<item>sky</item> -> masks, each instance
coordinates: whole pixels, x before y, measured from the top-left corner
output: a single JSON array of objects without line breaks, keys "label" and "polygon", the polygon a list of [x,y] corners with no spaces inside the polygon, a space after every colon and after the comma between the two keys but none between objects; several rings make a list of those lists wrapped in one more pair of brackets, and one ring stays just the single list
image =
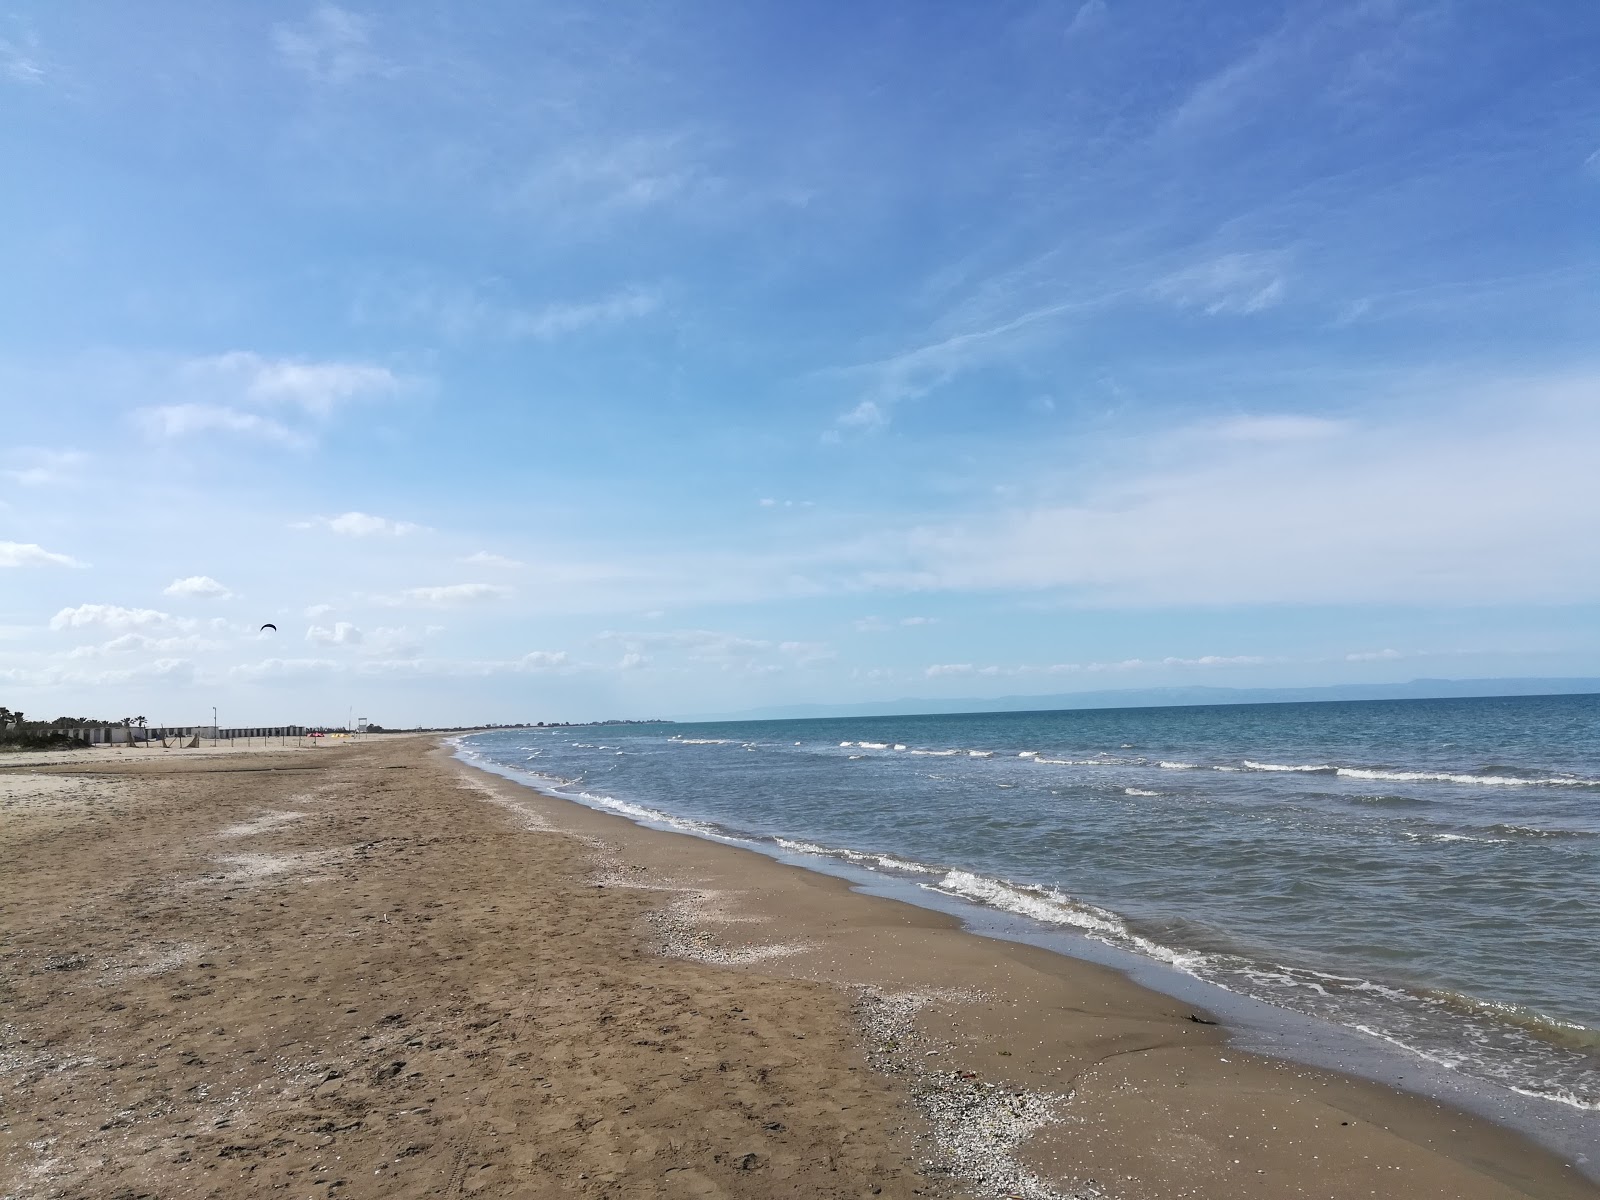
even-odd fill
[{"label": "sky", "polygon": [[1441,2],[683,3],[94,4],[53,0],[0,6],[0,703],[38,717],[143,715],[153,724],[373,721],[393,725],[666,716],[758,706],[1196,685],[1255,687],[1463,677],[1600,675],[1600,5]]}]

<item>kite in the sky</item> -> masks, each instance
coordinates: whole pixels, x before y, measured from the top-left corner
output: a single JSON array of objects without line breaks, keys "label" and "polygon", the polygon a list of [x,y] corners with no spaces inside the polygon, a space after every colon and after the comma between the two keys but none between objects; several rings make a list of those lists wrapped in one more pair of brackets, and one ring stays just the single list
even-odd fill
[{"label": "kite in the sky", "polygon": [[270,623],[265,623],[260,627],[260,631],[272,630],[272,631],[277,632],[277,625]]}]

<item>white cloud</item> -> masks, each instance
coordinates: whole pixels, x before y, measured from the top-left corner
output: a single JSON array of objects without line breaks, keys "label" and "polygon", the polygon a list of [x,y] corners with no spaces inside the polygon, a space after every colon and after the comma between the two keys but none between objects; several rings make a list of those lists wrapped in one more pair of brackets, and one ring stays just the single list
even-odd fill
[{"label": "white cloud", "polygon": [[404,536],[418,532],[427,532],[426,527],[415,523],[394,520],[357,511],[351,511],[332,518],[318,517],[310,521],[295,523],[294,528],[311,528],[320,526],[340,535],[355,537],[378,536]]},{"label": "white cloud", "polygon": [[286,405],[318,417],[328,417],[339,404],[352,400],[394,393],[402,389],[403,382],[391,369],[369,363],[268,358],[251,351],[232,351],[224,354],[188,360],[181,371],[191,381],[209,388],[219,388],[240,399],[259,404]]},{"label": "white cloud", "polygon": [[462,583],[450,585],[409,588],[397,597],[386,598],[383,602],[391,604],[412,604],[435,607],[447,607],[506,598],[513,594],[513,589],[507,586],[483,583]]},{"label": "white cloud", "polygon": [[192,576],[175,580],[163,590],[163,594],[176,597],[222,599],[232,598],[233,592],[217,581],[207,576]]},{"label": "white cloud", "polygon": [[89,455],[77,450],[53,450],[35,447],[24,447],[12,452],[7,458],[18,465],[0,472],[4,476],[21,485],[30,487],[68,484],[76,481],[79,469],[87,460]]},{"label": "white cloud", "polygon": [[[1271,438],[1218,436],[1218,425],[1176,431],[1144,448],[1149,458],[1110,463],[1068,499],[1022,506],[873,539],[858,549],[862,584],[899,590],[1060,590],[1074,602],[1099,605],[1342,603],[1447,604],[1590,602],[1600,599],[1600,559],[1573,549],[1600,544],[1600,472],[1594,471],[1592,448],[1600,442],[1600,376],[1554,382],[1515,382],[1475,395],[1463,386],[1411,417],[1383,411],[1341,423],[1333,450],[1321,426],[1277,425]],[[901,569],[864,564],[870,554]]]},{"label": "white cloud", "polygon": [[[407,384],[388,368],[367,363],[269,358],[250,351],[233,351],[224,354],[190,359],[166,368],[164,374],[148,385],[176,395],[177,402],[136,409],[135,421],[158,436],[172,438],[215,432],[235,434],[293,447],[306,447],[339,406],[348,401],[396,393]],[[290,416],[264,415],[254,408],[292,409]]]},{"label": "white cloud", "polygon": [[878,401],[871,399],[863,399],[852,408],[839,416],[836,424],[846,429],[872,430],[881,428],[887,424],[889,419],[883,407]]},{"label": "white cloud", "polygon": [[931,625],[937,623],[937,618],[921,616],[908,616],[900,619],[898,623],[902,626],[909,627]]},{"label": "white cloud", "polygon": [[306,21],[298,24],[281,24],[273,30],[273,40],[278,53],[287,65],[315,82],[323,84],[346,84],[363,76],[389,74],[393,69],[373,51],[371,44],[371,22],[367,17],[325,2],[317,6]]},{"label": "white cloud", "polygon": [[568,666],[568,656],[565,652],[533,651],[523,656],[519,663],[520,669],[528,671],[542,671],[559,669]]},{"label": "white cloud", "polygon": [[313,625],[307,629],[305,640],[315,643],[330,645],[356,645],[362,642],[362,634],[359,628],[348,622],[337,622],[330,628]]},{"label": "white cloud", "polygon": [[46,550],[37,544],[0,541],[0,568],[43,566],[60,566],[80,568],[86,565],[68,555]]},{"label": "white cloud", "polygon": [[483,551],[479,551],[460,560],[463,564],[494,567],[508,569],[512,569],[524,567],[525,563],[503,556]]},{"label": "white cloud", "polygon": [[210,404],[178,404],[139,409],[136,415],[144,427],[163,437],[174,438],[209,432],[235,433],[293,447],[302,447],[309,444],[309,439],[278,422],[259,415]]},{"label": "white cloud", "polygon": [[1285,293],[1285,255],[1275,252],[1224,254],[1167,275],[1151,287],[1155,296],[1183,308],[1197,309],[1209,315],[1246,315],[1262,311],[1280,303]]},{"label": "white cloud", "polygon": [[81,628],[100,627],[117,630],[140,629],[182,625],[186,622],[176,621],[169,614],[149,609],[132,609],[114,605],[84,604],[79,606],[58,611],[49,623],[51,629],[58,631]]},{"label": "white cloud", "polygon": [[67,657],[75,659],[115,656],[137,652],[169,655],[178,652],[193,653],[221,649],[223,643],[193,635],[154,638],[136,633],[126,633],[97,645],[84,645],[74,648]]},{"label": "white cloud", "polygon": [[641,669],[649,664],[649,658],[641,653],[630,651],[622,656],[617,665],[619,670],[628,670]]},{"label": "white cloud", "polygon": [[239,664],[228,671],[230,677],[246,682],[267,681],[299,681],[325,676],[337,669],[337,663],[323,659],[291,659],[269,658],[253,664]]},{"label": "white cloud", "polygon": [[312,620],[316,620],[334,611],[334,606],[327,604],[315,604],[306,607],[303,611],[303,616]]}]

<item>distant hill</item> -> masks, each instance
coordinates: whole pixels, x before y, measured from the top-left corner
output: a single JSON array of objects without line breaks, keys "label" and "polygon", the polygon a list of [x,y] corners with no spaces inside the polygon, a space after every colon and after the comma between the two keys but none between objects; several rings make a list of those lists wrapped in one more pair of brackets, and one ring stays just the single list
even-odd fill
[{"label": "distant hill", "polygon": [[1600,678],[1502,678],[1498,679],[1418,679],[1403,683],[1338,685],[1296,688],[1238,688],[1198,686],[1111,690],[988,698],[906,699],[854,704],[811,704],[772,706],[729,713],[686,716],[677,719],[688,721],[767,720],[859,716],[890,716],[973,712],[1039,711],[1043,710],[1409,699],[1582,694],[1600,693]]}]

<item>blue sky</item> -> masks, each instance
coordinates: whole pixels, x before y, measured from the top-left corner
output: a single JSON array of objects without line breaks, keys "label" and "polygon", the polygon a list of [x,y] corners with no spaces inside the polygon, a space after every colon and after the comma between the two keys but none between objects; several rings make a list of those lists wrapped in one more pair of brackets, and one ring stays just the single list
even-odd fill
[{"label": "blue sky", "polygon": [[0,684],[9,707],[190,723],[217,705],[238,721],[343,719],[350,708],[385,723],[646,716],[774,704],[1203,684],[1245,686],[1503,675],[1600,675],[1600,296],[1600,7],[1571,3],[892,3],[875,4],[140,5],[26,4],[0,10],[0,263]]}]

